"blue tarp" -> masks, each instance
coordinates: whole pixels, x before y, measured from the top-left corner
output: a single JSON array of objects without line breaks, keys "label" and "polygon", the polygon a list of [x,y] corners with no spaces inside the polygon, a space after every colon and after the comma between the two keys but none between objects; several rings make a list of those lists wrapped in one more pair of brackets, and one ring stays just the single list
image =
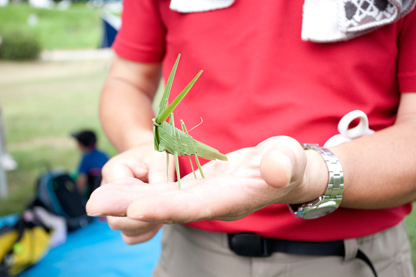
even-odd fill
[{"label": "blue tarp", "polygon": [[106,222],[102,220],[97,220],[83,228],[75,231],[68,234],[67,241],[63,244],[54,248],[50,249],[46,256],[36,264],[19,275],[19,277],[56,276],[64,277],[103,276],[135,276],[144,277],[151,276],[154,268],[159,258],[161,247],[161,231],[151,240],[142,244],[132,245],[128,245],[124,243],[119,232],[110,229]]}]

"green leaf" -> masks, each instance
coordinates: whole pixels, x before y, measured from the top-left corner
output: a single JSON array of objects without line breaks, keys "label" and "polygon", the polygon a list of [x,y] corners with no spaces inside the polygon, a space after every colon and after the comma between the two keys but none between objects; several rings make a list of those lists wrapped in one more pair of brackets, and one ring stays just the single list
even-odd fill
[{"label": "green leaf", "polygon": [[173,81],[177,68],[180,58],[181,54],[179,54],[169,76],[165,89],[160,102],[159,105],[156,118],[155,117],[155,122],[159,124],[164,121],[167,117],[161,120],[161,115],[166,108],[172,85]]},{"label": "green leaf", "polygon": [[174,100],[166,109],[161,112],[155,120],[157,124],[158,123],[159,124],[164,121],[168,118],[170,114],[177,106],[183,99],[190,90],[203,71],[201,70],[192,80],[185,88]]}]

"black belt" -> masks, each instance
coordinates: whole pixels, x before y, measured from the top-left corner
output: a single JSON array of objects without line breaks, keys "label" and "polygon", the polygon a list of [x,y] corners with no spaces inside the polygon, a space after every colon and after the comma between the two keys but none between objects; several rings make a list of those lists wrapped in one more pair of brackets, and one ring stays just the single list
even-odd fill
[{"label": "black belt", "polygon": [[[234,234],[228,234],[228,241],[230,249],[238,255],[250,257],[266,257],[271,256],[272,253],[277,252],[281,252],[291,254],[305,255],[322,256],[338,256],[345,257],[345,249],[343,240],[329,241],[319,242],[299,241],[276,239],[266,238],[253,233],[238,233]],[[361,259],[369,266],[376,277],[378,276],[375,269],[369,258],[360,250],[358,250],[355,258]]]}]

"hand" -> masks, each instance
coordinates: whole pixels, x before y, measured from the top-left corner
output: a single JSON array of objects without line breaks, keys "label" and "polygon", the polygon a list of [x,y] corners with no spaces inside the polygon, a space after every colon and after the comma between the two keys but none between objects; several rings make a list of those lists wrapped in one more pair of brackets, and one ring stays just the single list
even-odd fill
[{"label": "hand", "polygon": [[[228,154],[229,162],[215,161],[207,163],[203,168],[206,178],[194,180],[192,173],[182,179],[182,190],[177,190],[177,184],[171,183],[167,184],[163,182],[152,185],[147,185],[136,179],[130,178],[123,179],[96,190],[93,194],[89,203],[91,211],[98,211],[103,213],[114,212],[121,214],[125,213],[127,217],[141,222],[158,223],[182,223],[209,219],[214,220],[237,220],[271,204],[282,203],[298,203],[311,200],[321,194],[325,186],[325,180],[321,186],[316,185],[325,179],[325,164],[319,154],[315,155],[312,151],[304,151],[298,142],[288,137],[274,137],[261,143],[256,147],[242,149]],[[110,207],[118,205],[124,202],[123,207],[116,211]],[[323,172],[324,178],[319,177]]]},{"label": "hand", "polygon": [[[153,148],[153,141],[149,143],[126,151],[110,159],[107,164],[103,167],[102,172],[103,177],[102,186],[106,187],[108,183],[115,182],[116,180],[128,177],[132,177],[148,183],[166,182],[167,175],[166,164],[166,154],[157,152]],[[132,220],[123,216],[127,207],[126,202],[122,201],[113,201],[114,205],[111,205],[111,210],[105,213],[97,213],[89,208],[91,205],[87,202],[87,211],[92,215],[114,215],[118,217],[108,216],[107,218],[109,225],[112,229],[121,231],[124,241],[129,244],[133,244],[146,241],[152,238],[161,227],[159,224],[153,224]],[[169,171],[169,180],[173,181],[174,175],[172,160],[170,163],[171,167]]]},{"label": "hand", "polygon": [[157,183],[165,180],[169,177],[169,181],[173,181],[174,177],[174,166],[173,161],[170,161],[169,175],[167,174],[166,163],[166,154],[154,150],[153,145],[153,141],[131,149],[130,149],[115,156],[106,163],[102,170],[103,179],[102,184],[106,184],[125,177],[133,177],[141,180],[147,183]]}]

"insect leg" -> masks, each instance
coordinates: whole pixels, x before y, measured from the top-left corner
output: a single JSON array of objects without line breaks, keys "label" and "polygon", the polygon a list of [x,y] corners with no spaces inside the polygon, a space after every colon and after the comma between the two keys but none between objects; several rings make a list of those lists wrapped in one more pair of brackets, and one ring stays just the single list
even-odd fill
[{"label": "insect leg", "polygon": [[201,177],[204,178],[205,178],[204,173],[203,175],[203,171],[198,158],[197,154],[195,152],[195,159],[201,174]]},{"label": "insect leg", "polygon": [[[189,160],[192,170],[193,174],[195,179],[197,179],[197,178],[194,168],[192,161],[191,156],[188,156]],[[182,129],[183,133],[184,131],[188,136],[189,134],[183,120],[180,120]]]},{"label": "insect leg", "polygon": [[166,152],[166,163],[167,171],[166,169],[167,175],[167,182],[169,182],[169,154],[170,153]]},{"label": "insect leg", "polygon": [[179,164],[178,155],[176,152],[174,155],[175,159],[176,171],[177,176],[178,184],[179,189],[181,189],[180,176]]},{"label": "insect leg", "polygon": [[[200,173],[203,179],[204,178],[206,177],[204,176],[202,168],[199,161],[197,153],[192,153],[195,155],[195,159],[199,170],[200,170]],[[189,134],[183,121],[182,119],[181,122],[181,123],[183,131],[188,135],[189,135]],[[191,166],[193,171],[193,166],[191,161]],[[196,175],[194,171],[194,175],[196,179]],[[190,156],[189,158],[191,159]]]},{"label": "insect leg", "polygon": [[[179,149],[175,149],[174,153],[175,161],[176,172],[177,176],[179,190],[181,188],[180,177],[179,162],[178,157],[178,153]],[[176,138],[176,129],[174,123],[174,116],[172,112],[169,119],[169,124],[173,127],[172,130],[173,130],[173,134],[172,135],[175,140]]]},{"label": "insect leg", "polygon": [[[194,153],[195,157],[196,164],[198,165],[199,172],[201,172],[202,179],[203,178],[205,178],[204,173],[202,170],[201,164],[199,163],[198,154],[196,153]],[[184,123],[182,119],[181,120],[182,129],[189,137],[188,131],[185,126],[185,121]],[[192,170],[193,172],[194,168],[192,164],[192,161],[191,163]],[[191,157],[189,157],[190,162],[191,161]],[[194,173],[195,178],[196,180],[195,171]]]},{"label": "insect leg", "polygon": [[188,156],[192,171],[195,179],[197,179],[197,178],[194,168],[191,157],[192,156]]}]

